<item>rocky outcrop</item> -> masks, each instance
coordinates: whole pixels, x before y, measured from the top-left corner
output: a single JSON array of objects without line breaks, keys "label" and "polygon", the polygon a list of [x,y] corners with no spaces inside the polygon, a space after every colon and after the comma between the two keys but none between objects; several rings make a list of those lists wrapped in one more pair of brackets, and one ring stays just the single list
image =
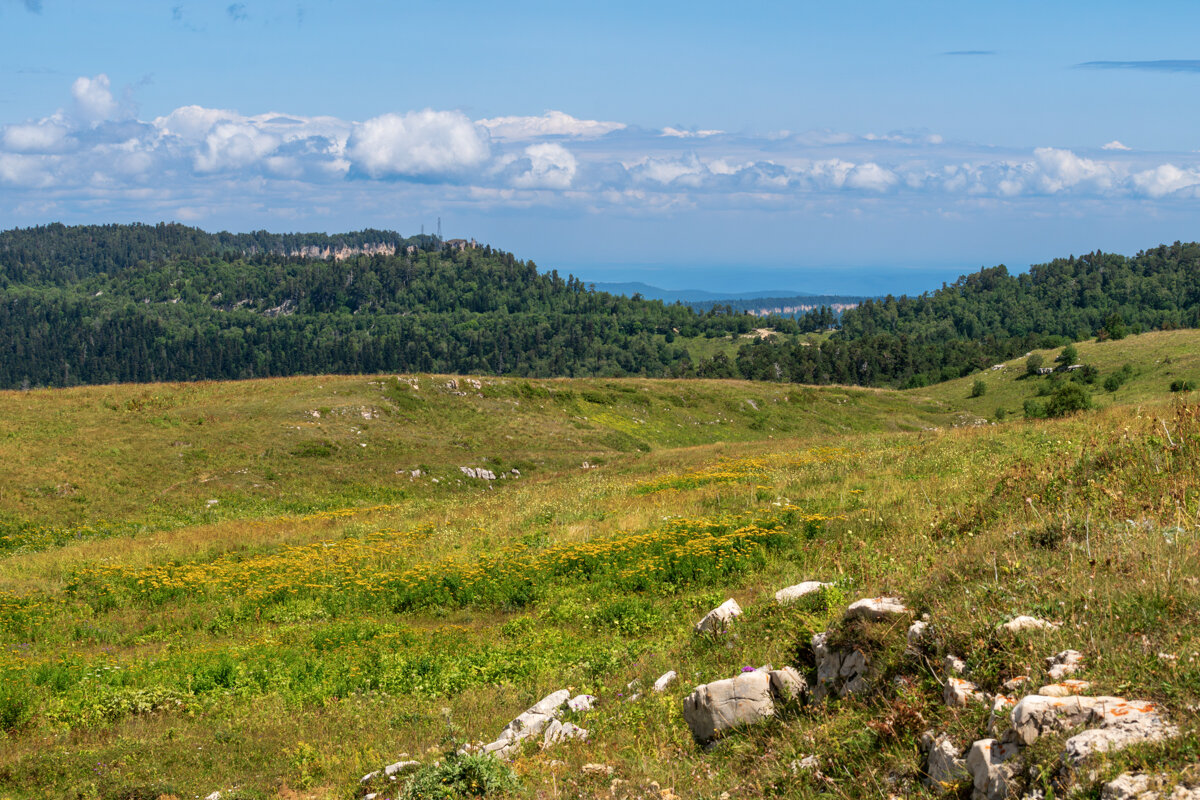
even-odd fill
[{"label": "rocky outcrop", "polygon": [[777,706],[803,694],[807,687],[803,678],[795,669],[785,668],[781,670],[759,669],[745,672],[733,678],[721,680],[698,686],[683,702],[684,717],[696,741],[706,742],[731,729],[759,722],[775,715]]},{"label": "rocky outcrop", "polygon": [[828,633],[818,633],[812,638],[811,643],[816,663],[816,685],[814,689],[814,699],[820,701],[831,695],[841,697],[864,691],[868,687],[871,676],[870,667],[865,653],[858,649],[838,649],[830,647],[828,643]]},{"label": "rocky outcrop", "polygon": [[801,583],[781,589],[775,593],[775,598],[776,602],[782,605],[790,604],[807,595],[818,592],[826,587],[832,586],[831,583],[816,581],[806,581]]},{"label": "rocky outcrop", "polygon": [[735,618],[742,615],[742,609],[734,599],[727,599],[724,603],[707,613],[695,626],[695,632],[700,633],[710,633],[717,634],[726,632]]},{"label": "rocky outcrop", "polygon": [[844,616],[845,620],[861,619],[872,622],[888,621],[900,617],[910,615],[910,611],[900,599],[892,597],[878,597],[874,598],[863,598],[851,604],[847,609]]},{"label": "rocky outcrop", "polygon": [[994,739],[983,739],[973,743],[966,758],[966,766],[972,778],[972,800],[1006,800],[1015,789],[1021,764],[1018,745],[1002,743]]},{"label": "rocky outcrop", "polygon": [[1082,667],[1083,654],[1075,650],[1065,650],[1046,659],[1048,673],[1052,680],[1056,682],[1061,681],[1067,676],[1074,673]]},{"label": "rocky outcrop", "polygon": [[936,736],[933,731],[928,731],[923,734],[921,742],[922,749],[926,754],[926,772],[925,785],[938,794],[957,792],[958,787],[971,779],[971,775],[967,768],[961,749],[955,746],[949,737],[945,735]]},{"label": "rocky outcrop", "polygon": [[1185,785],[1178,785],[1168,792],[1168,781],[1166,775],[1136,774],[1124,773],[1103,786],[1101,793],[1101,800],[1200,800],[1200,787],[1189,787]]},{"label": "rocky outcrop", "polygon": [[547,696],[510,722],[500,733],[496,740],[482,747],[483,752],[494,754],[498,758],[505,759],[514,756],[525,740],[541,735],[560,714],[563,707],[570,700],[570,692],[564,689],[555,692]]},{"label": "rocky outcrop", "polygon": [[944,686],[943,698],[946,705],[950,707],[966,707],[969,703],[976,702],[986,706],[990,701],[990,697],[974,683],[962,678],[948,677]]}]

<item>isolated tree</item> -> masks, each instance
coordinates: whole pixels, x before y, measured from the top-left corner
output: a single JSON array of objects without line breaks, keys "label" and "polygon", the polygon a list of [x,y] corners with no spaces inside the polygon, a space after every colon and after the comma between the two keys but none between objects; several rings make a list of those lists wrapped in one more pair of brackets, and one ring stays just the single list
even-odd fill
[{"label": "isolated tree", "polygon": [[1026,358],[1026,373],[1029,375],[1037,375],[1044,361],[1043,357],[1039,354],[1035,353]]}]

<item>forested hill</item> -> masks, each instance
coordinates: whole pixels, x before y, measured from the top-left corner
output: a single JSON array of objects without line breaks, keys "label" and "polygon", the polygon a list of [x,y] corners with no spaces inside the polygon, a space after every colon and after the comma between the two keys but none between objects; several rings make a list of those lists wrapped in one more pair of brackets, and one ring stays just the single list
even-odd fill
[{"label": "forested hill", "polygon": [[[405,238],[391,232],[365,231],[337,236],[314,234],[211,234],[181,225],[49,226],[0,233],[0,388],[109,382],[247,378],[298,374],[403,371],[512,374],[540,376],[688,374],[691,359],[675,337],[739,334],[765,324],[795,330],[791,320],[758,320],[744,315],[698,314],[688,308],[588,291],[579,280],[540,273],[533,263],[489,247],[448,248],[432,237]],[[339,259],[297,256],[304,248],[376,250]]]},{"label": "forested hill", "polygon": [[[735,362],[702,364],[704,374],[728,373],[750,378],[820,383],[914,386],[961,376],[1030,350],[1094,336],[1119,338],[1129,332],[1200,326],[1200,243],[1176,244],[1147,250],[1133,257],[1098,252],[1031,267],[1030,272],[1012,276],[1004,266],[981,270],[929,294],[869,301],[842,313],[839,330],[819,346],[805,346],[798,342],[766,341],[742,347]],[[802,330],[815,331],[826,328],[829,317],[817,311],[798,320]]]}]

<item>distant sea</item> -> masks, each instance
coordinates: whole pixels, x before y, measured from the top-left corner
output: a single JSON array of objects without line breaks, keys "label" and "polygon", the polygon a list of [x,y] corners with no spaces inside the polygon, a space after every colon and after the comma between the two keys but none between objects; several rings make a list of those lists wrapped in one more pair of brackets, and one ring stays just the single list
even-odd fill
[{"label": "distant sea", "polygon": [[[890,294],[916,294],[941,288],[943,283],[952,283],[960,276],[978,271],[982,266],[912,267],[849,267],[757,268],[738,265],[718,266],[647,265],[581,265],[575,268],[557,267],[561,275],[572,274],[588,284],[641,282],[668,292],[713,295],[709,299],[753,296],[840,295],[880,296]],[[543,270],[551,267],[540,263]]]}]

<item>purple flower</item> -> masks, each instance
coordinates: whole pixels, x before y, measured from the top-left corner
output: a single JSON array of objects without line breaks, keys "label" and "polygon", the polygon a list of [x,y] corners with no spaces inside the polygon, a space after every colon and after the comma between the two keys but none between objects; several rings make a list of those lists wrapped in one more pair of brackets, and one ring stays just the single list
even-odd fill
[{"label": "purple flower", "polygon": [[751,666],[745,666],[743,667],[742,668],[742,672],[751,672],[755,671],[755,668]]}]

